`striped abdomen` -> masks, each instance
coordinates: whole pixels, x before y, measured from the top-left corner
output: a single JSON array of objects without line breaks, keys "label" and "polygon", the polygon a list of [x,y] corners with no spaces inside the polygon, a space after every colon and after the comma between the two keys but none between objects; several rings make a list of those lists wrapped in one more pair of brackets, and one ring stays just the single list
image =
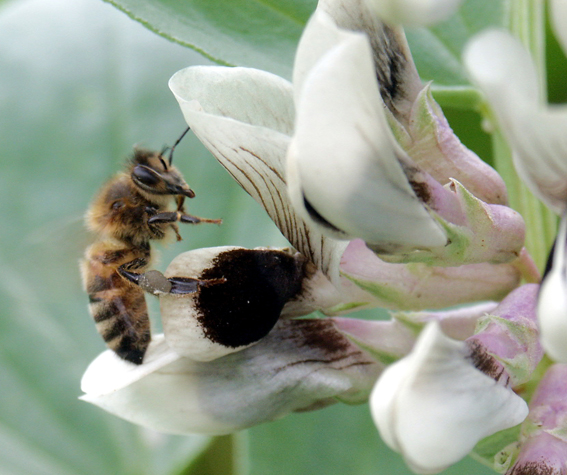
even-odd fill
[{"label": "striped abdomen", "polygon": [[95,243],[87,249],[85,259],[81,264],[84,287],[88,294],[90,312],[96,324],[96,328],[103,338],[109,348],[122,358],[137,364],[141,364],[146,350],[151,339],[149,318],[143,291],[120,276],[117,269],[122,265],[126,264],[132,272],[142,272],[148,267],[150,255],[149,249],[128,248],[123,244],[108,240]]}]

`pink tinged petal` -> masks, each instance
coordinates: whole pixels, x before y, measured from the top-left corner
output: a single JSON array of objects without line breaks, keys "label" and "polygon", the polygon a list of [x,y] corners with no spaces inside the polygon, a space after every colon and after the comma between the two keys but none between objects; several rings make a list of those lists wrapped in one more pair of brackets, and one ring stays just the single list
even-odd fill
[{"label": "pink tinged petal", "polygon": [[456,12],[463,0],[370,0],[370,4],[381,18],[390,23],[399,24],[410,26],[430,26],[445,20]]},{"label": "pink tinged petal", "polygon": [[410,467],[417,473],[438,473],[467,455],[482,438],[518,424],[524,420],[528,413],[527,404],[512,391],[479,371],[471,364],[468,349],[465,343],[452,340],[443,334],[436,323],[430,323],[423,331],[411,354],[386,369],[371,394],[370,403],[373,417],[385,442],[392,448],[402,454]]},{"label": "pink tinged petal", "polygon": [[403,29],[396,25],[388,25],[381,22],[366,0],[319,0],[317,9],[325,12],[332,17],[339,28],[366,33],[371,45],[375,71],[383,101],[396,118],[407,125],[412,105],[422,87]]},{"label": "pink tinged petal", "polygon": [[[184,434],[192,433],[225,434],[278,418],[295,411],[316,409],[340,401],[358,403],[366,399],[381,367],[334,329],[333,322],[325,320],[286,320],[278,323],[274,331],[257,345],[237,353],[206,363],[180,357],[170,350],[161,336],[154,337],[147,354],[160,352],[164,361],[168,358],[174,360],[150,371],[145,370],[146,363],[139,365],[138,377],[132,378],[122,363],[106,351],[93,362],[83,377],[83,388],[89,391],[83,399],[134,423],[162,432]],[[97,384],[106,378],[118,382],[125,378],[125,383],[99,391]]]},{"label": "pink tinged petal", "polygon": [[296,130],[288,154],[288,172],[291,198],[294,206],[331,235],[341,238],[360,237],[374,246],[386,249],[442,246],[447,242],[444,234],[415,194],[409,183],[400,160],[404,160],[405,155],[393,137],[385,118],[371,62],[371,54],[368,42],[363,35],[352,37],[325,55],[312,70],[305,82],[297,114]]},{"label": "pink tinged petal", "polygon": [[293,103],[291,86],[287,81],[265,72],[246,68],[199,67],[186,68],[175,74],[169,84],[180,105],[188,125],[215,157],[250,195],[264,207],[269,215],[292,245],[315,263],[322,272],[335,279],[344,244],[323,236],[309,226],[293,211],[287,195],[287,186],[284,175],[285,156],[293,126]]},{"label": "pink tinged petal", "polygon": [[554,364],[547,370],[530,402],[530,414],[528,421],[533,423],[537,427],[550,432],[561,438],[567,443],[567,433],[565,432],[567,421],[567,364]]},{"label": "pink tinged petal", "polygon": [[563,0],[551,0],[550,3],[551,8],[550,12],[551,16],[551,23],[553,27],[556,36],[563,48],[563,50],[567,55],[567,3]]},{"label": "pink tinged petal", "polygon": [[332,319],[337,329],[360,347],[369,353],[377,360],[386,365],[394,362],[410,352],[416,340],[416,335],[415,331],[397,320],[383,321],[379,321],[361,320],[353,318],[346,318],[336,317]]},{"label": "pink tinged petal", "polygon": [[542,345],[549,356],[556,361],[567,364],[567,295],[566,258],[565,253],[567,245],[567,218],[565,214],[561,221],[559,230],[549,263],[550,267],[542,282],[538,302],[537,310],[541,334]]},{"label": "pink tinged petal", "polygon": [[468,44],[464,54],[464,62],[472,79],[480,88],[489,102],[501,128],[513,149],[515,166],[521,176],[535,194],[557,213],[561,213],[567,200],[567,109],[563,107],[551,107],[544,109],[540,103],[541,91],[536,71],[531,58],[520,42],[504,31],[490,30],[477,36]]},{"label": "pink tinged petal", "polygon": [[436,180],[443,185],[449,184],[452,179],[458,180],[465,188],[475,196],[486,203],[499,204],[507,204],[507,193],[504,182],[496,171],[463,145],[450,127],[440,107],[434,100],[428,84],[420,93],[413,107],[408,131],[409,135],[406,143],[402,145],[415,164],[426,171]]},{"label": "pink tinged petal", "polygon": [[536,305],[539,286],[535,284],[527,284],[511,292],[500,304],[497,308],[479,320],[476,334],[468,339],[467,343],[472,351],[472,356],[478,368],[495,379],[501,377],[508,378],[512,387],[528,382],[543,356],[543,350],[540,344],[536,318]]},{"label": "pink tinged petal", "polygon": [[432,312],[396,312],[392,314],[393,318],[407,325],[411,325],[421,328],[430,322],[437,322],[444,334],[451,338],[458,340],[464,340],[474,335],[476,326],[479,320],[487,314],[490,314],[499,304],[495,302],[482,302],[482,303],[450,310]]},{"label": "pink tinged petal", "polygon": [[431,265],[444,265],[457,266],[462,264],[487,262],[494,263],[509,262],[519,257],[524,244],[525,226],[522,216],[507,206],[486,204],[474,196],[456,180],[451,180],[450,187],[443,187],[425,173],[416,171],[411,177],[411,182],[421,197],[436,214],[437,221],[443,228],[448,238],[448,245],[405,253],[398,251],[397,256],[387,257],[393,262],[425,262]]},{"label": "pink tinged petal", "polygon": [[508,471],[507,475],[539,474],[546,475],[565,475],[567,471],[566,461],[567,457],[567,365],[561,364],[555,364],[549,368],[540,382],[536,391],[530,403],[530,413],[522,428],[521,444],[519,454],[513,467]]},{"label": "pink tinged petal", "polygon": [[536,436],[532,437],[522,444],[519,455],[511,469],[506,472],[506,475],[567,475],[567,469],[565,462],[567,459],[567,443],[545,432],[541,432]]},{"label": "pink tinged petal", "polygon": [[344,276],[377,298],[383,307],[402,310],[420,310],[424,308],[440,308],[482,300],[500,300],[519,284],[520,278],[518,270],[513,265],[504,265],[476,264],[457,267],[433,267],[423,264],[391,264],[380,259],[360,240],[354,240],[349,243],[341,261],[341,271]]}]

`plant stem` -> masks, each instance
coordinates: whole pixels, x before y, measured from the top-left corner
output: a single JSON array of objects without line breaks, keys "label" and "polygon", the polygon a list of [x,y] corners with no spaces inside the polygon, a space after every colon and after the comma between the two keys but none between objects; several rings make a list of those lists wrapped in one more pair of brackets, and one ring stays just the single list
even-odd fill
[{"label": "plant stem", "polygon": [[[536,199],[516,173],[512,160],[512,153],[500,131],[496,130],[492,136],[494,159],[495,166],[506,182],[508,189],[510,206],[522,215],[526,223],[526,242],[525,246],[539,268],[543,269],[550,248],[557,230],[557,218],[540,201]],[[545,6],[543,0],[510,0],[507,4],[507,25],[513,35],[519,38],[532,55],[542,85],[541,89],[542,101],[546,101],[545,46]]]}]

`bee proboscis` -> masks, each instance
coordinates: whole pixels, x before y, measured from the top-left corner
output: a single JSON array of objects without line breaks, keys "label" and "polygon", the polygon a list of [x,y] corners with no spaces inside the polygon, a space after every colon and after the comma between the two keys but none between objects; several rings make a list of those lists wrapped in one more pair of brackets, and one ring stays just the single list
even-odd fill
[{"label": "bee proboscis", "polygon": [[171,148],[168,161],[163,157],[167,149],[157,152],[137,148],[123,170],[103,185],[91,204],[85,216],[87,227],[98,234],[98,239],[85,251],[85,258],[81,263],[83,283],[89,297],[89,309],[99,332],[109,348],[122,358],[140,365],[151,339],[150,322],[143,290],[158,294],[162,292],[185,294],[197,291],[200,286],[209,285],[215,282],[192,279],[167,279],[158,271],[144,272],[150,267],[152,254],[150,242],[165,239],[173,235],[180,239],[177,222],[197,224],[203,222],[220,224],[221,220],[200,218],[185,213],[184,200],[196,196],[180,173],[172,164],[173,150],[188,131],[188,128]]}]

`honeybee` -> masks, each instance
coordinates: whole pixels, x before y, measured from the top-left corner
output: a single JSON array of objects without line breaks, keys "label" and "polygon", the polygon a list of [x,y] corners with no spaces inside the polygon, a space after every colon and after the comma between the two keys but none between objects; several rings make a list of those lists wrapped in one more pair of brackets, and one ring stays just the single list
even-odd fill
[{"label": "honeybee", "polygon": [[202,218],[186,214],[184,207],[184,199],[196,196],[178,170],[172,165],[173,151],[187,132],[189,127],[170,149],[168,161],[164,157],[165,149],[160,153],[137,148],[123,170],[105,183],[92,202],[85,217],[87,227],[98,234],[98,238],[86,251],[81,266],[83,285],[89,297],[89,309],[99,332],[109,348],[122,358],[136,364],[141,364],[151,338],[149,317],[144,295],[144,289],[157,295],[161,292],[185,294],[197,291],[201,287],[215,282],[184,278],[167,279],[158,271],[144,272],[150,267],[152,255],[150,241],[164,240],[174,235],[181,241],[177,222],[196,224],[201,222],[220,224],[222,220]]}]

